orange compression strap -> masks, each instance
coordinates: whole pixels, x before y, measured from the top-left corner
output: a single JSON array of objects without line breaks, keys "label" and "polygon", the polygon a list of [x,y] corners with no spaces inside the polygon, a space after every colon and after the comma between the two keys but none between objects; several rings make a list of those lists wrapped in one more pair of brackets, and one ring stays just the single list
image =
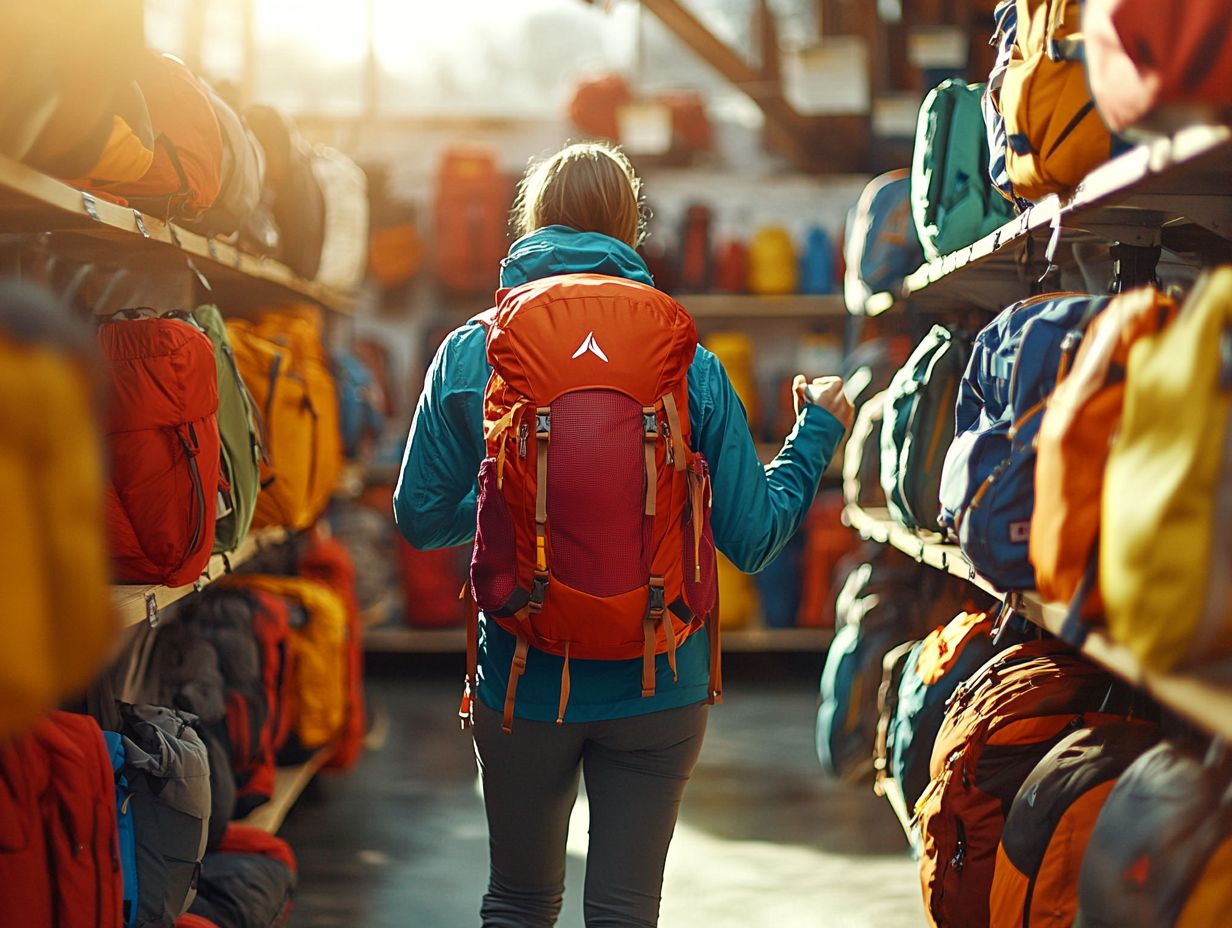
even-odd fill
[{"label": "orange compression strap", "polygon": [[644,433],[646,492],[644,514],[648,517],[656,516],[657,500],[657,484],[658,480],[656,460],[656,445],[659,438],[655,406],[642,407]]},{"label": "orange compression strap", "polygon": [[684,441],[683,427],[673,393],[666,393],[661,400],[666,414],[671,435],[672,449],[675,469],[679,471],[684,470],[686,465],[687,451]]},{"label": "orange compression strap", "polygon": [[525,670],[529,643],[527,638],[519,632],[515,651],[510,670],[503,715],[502,731],[507,734],[511,733],[516,699],[516,693],[519,681]]},{"label": "orange compression strap", "polygon": [[563,723],[570,694],[570,642],[566,641],[562,670],[558,714],[556,721],[558,725]]}]

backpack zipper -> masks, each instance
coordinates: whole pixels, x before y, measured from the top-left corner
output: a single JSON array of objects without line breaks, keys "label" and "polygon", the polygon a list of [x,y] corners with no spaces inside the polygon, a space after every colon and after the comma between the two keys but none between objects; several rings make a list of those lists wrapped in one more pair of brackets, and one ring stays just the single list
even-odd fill
[{"label": "backpack zipper", "polygon": [[527,455],[528,447],[529,429],[529,425],[524,422],[519,426],[518,433],[518,454],[520,458],[525,459]]},{"label": "backpack zipper", "polygon": [[204,524],[205,495],[200,473],[196,460],[196,453],[199,449],[195,432],[191,424],[187,424],[186,429],[193,441],[192,446],[180,430],[176,428],[176,435],[180,441],[185,453],[193,486],[196,503],[194,528],[190,543],[180,563],[181,567],[199,544]]},{"label": "backpack zipper", "polygon": [[264,414],[264,426],[266,430],[265,438],[267,443],[264,449],[264,456],[268,465],[273,466],[272,430],[273,418],[272,414],[278,378],[280,377],[283,359],[283,355],[280,349],[275,355],[269,371],[269,388],[266,398]]}]

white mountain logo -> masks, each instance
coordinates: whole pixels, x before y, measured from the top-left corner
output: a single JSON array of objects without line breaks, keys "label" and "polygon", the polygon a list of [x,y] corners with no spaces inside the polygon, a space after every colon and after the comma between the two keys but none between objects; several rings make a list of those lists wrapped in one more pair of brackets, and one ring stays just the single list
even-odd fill
[{"label": "white mountain logo", "polygon": [[601,348],[595,338],[593,331],[587,333],[587,335],[579,347],[572,356],[574,360],[588,352],[592,353],[604,362],[609,362],[608,357]]}]

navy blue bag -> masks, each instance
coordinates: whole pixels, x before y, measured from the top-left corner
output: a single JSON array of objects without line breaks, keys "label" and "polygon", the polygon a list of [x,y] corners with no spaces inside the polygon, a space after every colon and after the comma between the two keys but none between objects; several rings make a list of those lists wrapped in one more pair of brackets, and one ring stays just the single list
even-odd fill
[{"label": "navy blue bag", "polygon": [[1008,431],[1009,451],[975,494],[960,523],[959,540],[976,569],[1001,589],[1034,589],[1035,570],[1029,559],[1029,538],[1035,500],[1035,443],[1046,407],[1046,399],[1074,358],[1085,324],[1107,304],[1109,297],[1093,297],[1085,299],[1072,299],[1030,321],[1024,331],[1020,355],[1011,384],[1010,412],[1013,424]]},{"label": "navy blue bag", "polygon": [[[1108,298],[1066,291],[1039,295],[1017,302],[1004,310],[976,336],[966,371],[959,386],[955,417],[956,435],[946,455],[940,486],[941,524],[952,531],[959,512],[967,507],[983,482],[1010,453],[1009,429],[1033,404],[1051,392],[1056,383],[1061,344],[1067,333],[1091,313],[1104,306]],[[1018,381],[1014,379],[1028,324],[1040,316],[1049,321],[1034,330],[1033,338],[1022,355],[1022,374]]]},{"label": "navy blue bag", "polygon": [[879,175],[865,186],[848,227],[845,248],[846,266],[844,284],[845,300],[849,313],[863,315],[868,301],[874,294],[889,293],[897,296],[905,277],[924,263],[924,256],[911,213],[910,198],[910,174],[905,168]]},{"label": "navy blue bag", "polygon": [[989,177],[993,186],[1020,212],[1031,205],[1030,201],[1016,196],[1006,168],[1007,135],[1004,120],[998,109],[994,99],[1000,88],[1013,54],[1017,31],[1017,17],[1016,0],[1001,0],[994,12],[994,31],[989,44],[998,48],[996,59],[981,97],[981,106],[986,129],[989,154]]},{"label": "navy blue bag", "polygon": [[365,437],[379,438],[384,428],[384,416],[377,407],[375,380],[370,370],[358,357],[346,350],[334,351],[332,360],[339,394],[340,429],[343,442],[344,452],[347,458],[355,458]]}]

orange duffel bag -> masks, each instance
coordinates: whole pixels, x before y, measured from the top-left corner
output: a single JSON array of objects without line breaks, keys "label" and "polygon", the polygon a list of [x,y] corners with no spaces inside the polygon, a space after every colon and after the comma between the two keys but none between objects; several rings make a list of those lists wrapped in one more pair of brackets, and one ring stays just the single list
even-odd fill
[{"label": "orange duffel bag", "polygon": [[1085,618],[1098,617],[1102,606],[1097,586],[1093,583],[1104,473],[1114,436],[1120,424],[1125,391],[1125,371],[1131,348],[1138,340],[1163,328],[1177,314],[1176,302],[1151,287],[1120,294],[1091,322],[1070,371],[1051,394],[1037,440],[1036,503],[1030,531],[1030,557],[1035,569],[1037,588],[1046,600],[1070,603],[1088,571],[1091,575],[1081,612]]}]

